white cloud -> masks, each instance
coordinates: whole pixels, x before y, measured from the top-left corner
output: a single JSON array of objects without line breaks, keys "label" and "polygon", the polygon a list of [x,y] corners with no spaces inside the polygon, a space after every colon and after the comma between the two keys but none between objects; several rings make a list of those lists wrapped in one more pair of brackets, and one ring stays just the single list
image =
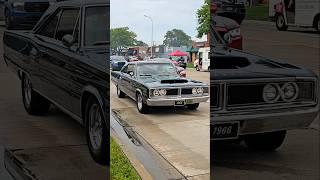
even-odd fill
[{"label": "white cloud", "polygon": [[197,25],[197,17],[196,12],[201,6],[204,2],[204,0],[111,0],[111,28],[119,27],[123,27],[127,26],[138,35],[138,39],[150,44],[151,38],[151,22],[143,15],[147,15],[152,17],[154,22],[154,40],[156,44],[162,43],[165,33],[169,30],[176,28],[181,29],[186,33],[193,38],[195,37],[197,33],[196,29]]}]

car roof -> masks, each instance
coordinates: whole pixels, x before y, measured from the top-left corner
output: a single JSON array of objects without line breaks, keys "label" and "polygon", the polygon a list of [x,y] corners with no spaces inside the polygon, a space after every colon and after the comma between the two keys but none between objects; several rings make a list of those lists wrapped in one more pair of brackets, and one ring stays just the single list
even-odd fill
[{"label": "car roof", "polygon": [[56,6],[84,6],[88,5],[105,4],[110,4],[110,0],[62,0],[58,2],[57,1]]},{"label": "car roof", "polygon": [[163,63],[168,64],[173,64],[171,62],[162,60],[150,60],[146,61],[140,61],[130,62],[127,64],[165,64]]}]

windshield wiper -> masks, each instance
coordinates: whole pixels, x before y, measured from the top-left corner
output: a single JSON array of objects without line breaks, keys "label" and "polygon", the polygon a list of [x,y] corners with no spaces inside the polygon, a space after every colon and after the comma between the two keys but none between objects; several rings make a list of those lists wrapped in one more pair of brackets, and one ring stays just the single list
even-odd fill
[{"label": "windshield wiper", "polygon": [[138,76],[145,76],[149,77],[153,75],[147,74],[141,74]]},{"label": "windshield wiper", "polygon": [[97,41],[92,44],[93,45],[107,45],[110,43],[107,41]]}]

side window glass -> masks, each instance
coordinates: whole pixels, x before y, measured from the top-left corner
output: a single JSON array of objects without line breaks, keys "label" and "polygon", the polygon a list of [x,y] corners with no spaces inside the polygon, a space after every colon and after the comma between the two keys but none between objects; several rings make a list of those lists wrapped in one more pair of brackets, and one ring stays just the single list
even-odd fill
[{"label": "side window glass", "polygon": [[61,11],[59,11],[47,24],[39,33],[40,35],[52,38],[54,38],[56,28],[61,14]]},{"label": "side window glass", "polygon": [[129,65],[128,66],[127,73],[133,75],[134,77],[135,73],[134,75],[135,71],[135,65],[131,64]]},{"label": "side window glass", "polygon": [[63,36],[68,35],[66,34],[73,35],[74,30],[79,16],[79,9],[65,9],[67,10],[63,10],[58,27],[55,38],[56,39],[60,41],[62,40]]},{"label": "side window glass", "polygon": [[127,73],[128,67],[129,66],[125,66],[122,70],[121,72],[123,73]]}]

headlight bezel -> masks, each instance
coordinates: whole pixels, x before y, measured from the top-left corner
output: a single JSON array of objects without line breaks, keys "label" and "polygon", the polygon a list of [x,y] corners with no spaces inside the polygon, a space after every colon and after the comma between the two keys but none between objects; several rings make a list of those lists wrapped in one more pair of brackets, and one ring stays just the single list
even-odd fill
[{"label": "headlight bezel", "polygon": [[[263,89],[262,96],[263,96],[263,100],[267,103],[274,103],[278,102],[281,96],[280,89],[280,88],[279,84],[275,83],[269,83],[265,85]],[[265,92],[268,90],[266,89],[271,87],[274,88],[276,94],[275,94],[274,98],[270,99],[268,99],[267,94],[269,92]]]}]

